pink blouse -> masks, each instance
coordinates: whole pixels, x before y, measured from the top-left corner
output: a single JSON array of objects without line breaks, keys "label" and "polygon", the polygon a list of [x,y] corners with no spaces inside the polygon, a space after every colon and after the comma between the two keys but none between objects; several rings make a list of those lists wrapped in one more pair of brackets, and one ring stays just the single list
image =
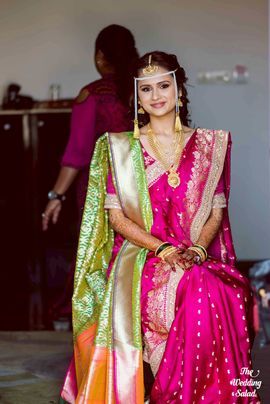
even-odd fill
[{"label": "pink blouse", "polygon": [[[116,91],[116,85],[113,75],[108,75],[94,82],[83,88],[75,101],[72,112],[70,137],[68,143],[61,161],[62,166],[67,166],[81,169],[89,166],[96,141],[99,136],[106,132],[119,132],[129,130],[132,126],[132,122],[128,115],[128,109],[122,103],[118,97]],[[80,101],[80,95],[83,91],[89,94],[86,98]]]}]

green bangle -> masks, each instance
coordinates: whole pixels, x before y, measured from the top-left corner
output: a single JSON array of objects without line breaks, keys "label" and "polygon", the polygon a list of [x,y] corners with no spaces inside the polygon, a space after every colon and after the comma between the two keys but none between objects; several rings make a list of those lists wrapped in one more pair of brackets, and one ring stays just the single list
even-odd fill
[{"label": "green bangle", "polygon": [[157,249],[155,251],[155,256],[159,256],[157,255],[164,250],[166,248],[171,246],[171,244],[167,242],[162,243],[158,248],[157,246]]},{"label": "green bangle", "polygon": [[194,246],[198,248],[202,251],[203,251],[204,255],[205,255],[205,259],[207,259],[208,256],[207,251],[204,247],[199,244],[194,244]]}]

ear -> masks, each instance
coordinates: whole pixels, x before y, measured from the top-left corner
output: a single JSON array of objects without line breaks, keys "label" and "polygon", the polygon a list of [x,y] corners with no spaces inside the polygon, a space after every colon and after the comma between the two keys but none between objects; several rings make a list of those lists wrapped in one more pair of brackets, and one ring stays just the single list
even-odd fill
[{"label": "ear", "polygon": [[99,49],[99,51],[98,49],[95,55],[96,60],[99,60],[103,62],[105,61],[105,56],[103,52]]}]

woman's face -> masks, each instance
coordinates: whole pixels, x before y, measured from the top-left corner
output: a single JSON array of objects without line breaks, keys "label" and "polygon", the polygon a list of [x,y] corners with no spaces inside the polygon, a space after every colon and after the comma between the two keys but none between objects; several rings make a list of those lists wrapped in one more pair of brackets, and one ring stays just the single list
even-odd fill
[{"label": "woman's face", "polygon": [[[168,71],[160,66],[156,74],[150,78],[145,77],[145,79],[138,81],[138,96],[141,104],[144,109],[149,115],[156,116],[163,116],[169,113],[175,109],[175,87],[173,78],[171,74],[160,76],[159,75]],[[142,73],[138,77],[144,77]]]}]

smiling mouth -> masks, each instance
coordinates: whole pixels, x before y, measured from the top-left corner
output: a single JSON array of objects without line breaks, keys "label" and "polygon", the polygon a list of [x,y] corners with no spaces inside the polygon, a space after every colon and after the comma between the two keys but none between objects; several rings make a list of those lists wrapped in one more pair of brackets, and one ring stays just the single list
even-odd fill
[{"label": "smiling mouth", "polygon": [[161,102],[152,104],[151,103],[151,107],[158,109],[158,108],[162,108],[165,104],[165,102]]}]

